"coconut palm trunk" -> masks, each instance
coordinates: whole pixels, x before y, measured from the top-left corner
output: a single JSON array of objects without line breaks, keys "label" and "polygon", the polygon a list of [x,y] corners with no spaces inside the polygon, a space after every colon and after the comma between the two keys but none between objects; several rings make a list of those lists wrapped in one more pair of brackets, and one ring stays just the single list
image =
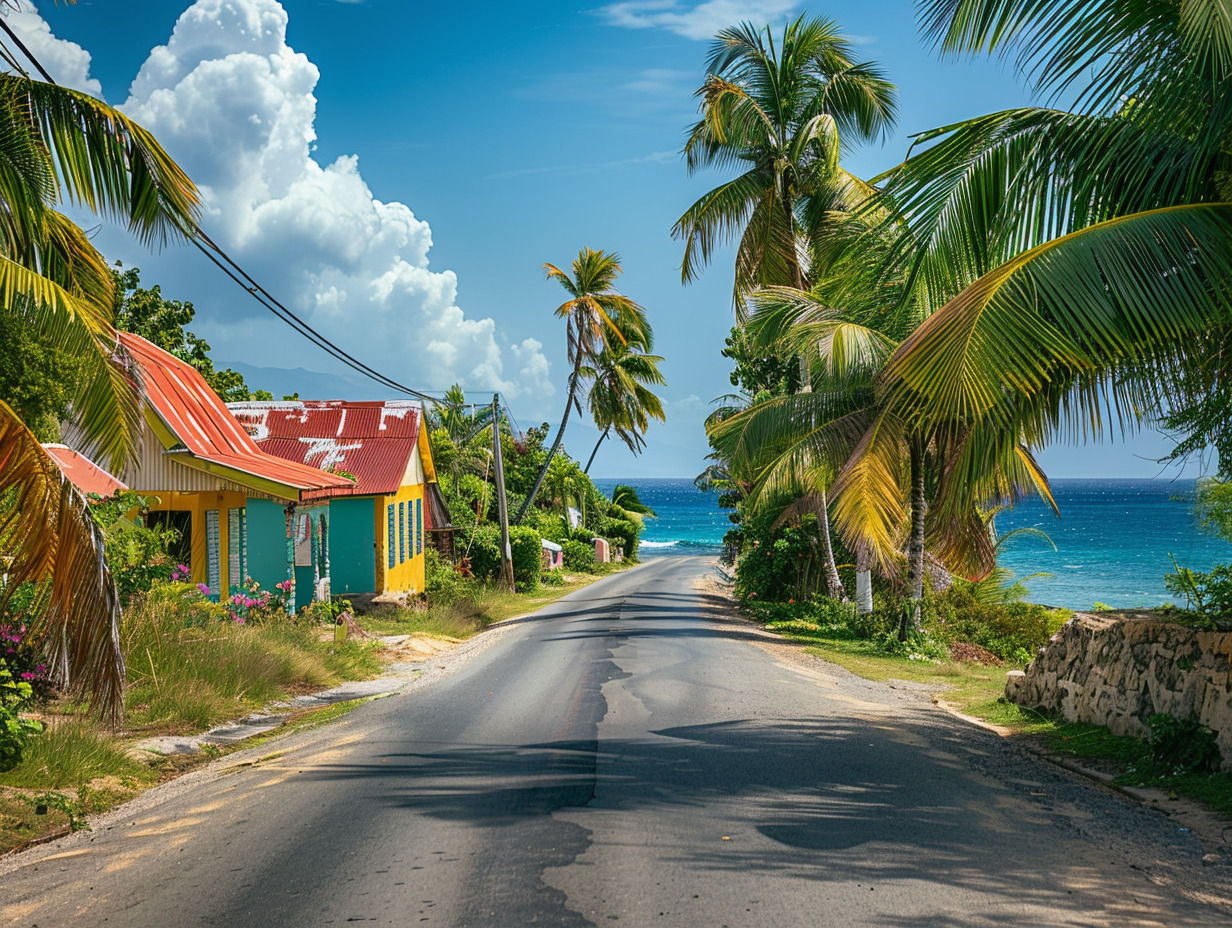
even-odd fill
[{"label": "coconut palm trunk", "polygon": [[908,551],[908,584],[909,606],[903,613],[899,630],[899,640],[905,640],[911,630],[920,630],[924,580],[924,526],[926,507],[924,475],[924,441],[919,435],[911,437],[910,447],[911,524]]},{"label": "coconut palm trunk", "polygon": [[592,465],[599,449],[610,433],[610,425],[601,434],[593,449],[583,470],[583,473],[588,474],[590,466]]},{"label": "coconut palm trunk", "polygon": [[844,586],[837,569],[832,542],[828,512],[827,497],[824,489],[819,495],[819,505],[817,509],[823,552],[823,567],[826,586],[828,595],[846,603],[847,598]]},{"label": "coconut palm trunk", "polygon": [[866,551],[861,548],[857,551],[856,564],[856,591],[855,595],[857,612],[862,615],[872,614],[874,608],[871,578],[870,559]]},{"label": "coconut palm trunk", "polygon": [[562,444],[563,438],[571,412],[576,402],[575,393],[583,359],[582,351],[578,351],[568,385],[566,407],[557,434],[533,486],[514,519],[514,523],[519,525],[533,504],[546,476],[552,460]]}]

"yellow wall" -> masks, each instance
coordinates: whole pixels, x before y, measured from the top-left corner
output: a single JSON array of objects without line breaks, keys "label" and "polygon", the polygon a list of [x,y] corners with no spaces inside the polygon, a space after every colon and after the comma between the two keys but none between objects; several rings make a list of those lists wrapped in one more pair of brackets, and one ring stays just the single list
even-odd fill
[{"label": "yellow wall", "polygon": [[[374,526],[377,546],[376,575],[378,592],[401,592],[422,593],[425,586],[425,574],[423,549],[427,545],[426,528],[419,530],[420,546],[415,545],[416,526],[414,511],[416,500],[424,508],[422,484],[401,487],[397,494],[374,497]],[[390,568],[388,506],[394,505],[394,531],[392,549],[394,557],[394,566]],[[400,512],[409,512],[411,517],[402,516],[404,526],[409,529],[408,536],[403,538],[403,548],[400,552],[399,524],[400,504],[404,507]],[[419,523],[422,527],[426,521],[426,512]]]},{"label": "yellow wall", "polygon": [[165,492],[149,494],[151,498],[150,511],[189,511],[192,515],[191,562],[192,583],[208,583],[208,574],[206,510],[217,510],[219,514],[219,548],[220,588],[219,592],[225,598],[231,587],[241,585],[244,578],[229,578],[229,529],[228,510],[232,508],[244,508],[247,504],[246,494],[230,491],[211,491],[207,492]]}]

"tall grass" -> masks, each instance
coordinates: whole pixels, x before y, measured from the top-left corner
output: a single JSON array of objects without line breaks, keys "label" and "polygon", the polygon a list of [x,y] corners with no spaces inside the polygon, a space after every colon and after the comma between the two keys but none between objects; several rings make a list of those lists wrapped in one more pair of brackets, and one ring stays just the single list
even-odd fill
[{"label": "tall grass", "polygon": [[313,623],[282,620],[243,625],[223,620],[199,625],[177,596],[152,594],[125,614],[121,634],[129,681],[126,693],[126,717],[129,726],[178,732],[203,730],[214,724],[233,719],[291,692],[322,688],[347,679],[360,679],[378,674],[381,666],[372,646],[353,641],[336,648],[327,629]]},{"label": "tall grass", "polygon": [[148,782],[157,778],[157,773],[148,766],[129,758],[115,739],[100,732],[85,719],[68,718],[50,722],[45,730],[26,744],[21,764],[0,776],[0,785],[34,789],[78,788],[97,778],[110,776],[130,779],[136,782]]}]

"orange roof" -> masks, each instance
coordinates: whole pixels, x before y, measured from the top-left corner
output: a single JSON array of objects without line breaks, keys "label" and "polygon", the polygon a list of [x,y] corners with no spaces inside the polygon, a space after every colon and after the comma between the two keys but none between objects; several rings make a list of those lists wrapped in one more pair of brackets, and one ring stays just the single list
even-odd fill
[{"label": "orange roof", "polygon": [[126,485],[83,455],[63,444],[43,444],[43,448],[54,461],[65,476],[85,495],[96,494],[102,497],[108,497],[117,492],[128,489]]},{"label": "orange roof", "polygon": [[188,453],[194,458],[278,484],[293,491],[292,496],[303,500],[347,494],[354,488],[352,482],[310,466],[287,461],[260,450],[195,368],[137,335],[121,331],[120,342],[139,364],[143,390],[149,406]]}]

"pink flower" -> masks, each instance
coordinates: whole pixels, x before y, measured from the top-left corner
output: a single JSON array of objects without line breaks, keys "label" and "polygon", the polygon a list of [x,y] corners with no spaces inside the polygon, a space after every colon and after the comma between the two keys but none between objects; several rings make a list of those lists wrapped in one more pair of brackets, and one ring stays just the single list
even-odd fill
[{"label": "pink flower", "polygon": [[210,590],[207,584],[203,583],[197,584],[197,588],[202,595],[209,595]]}]

